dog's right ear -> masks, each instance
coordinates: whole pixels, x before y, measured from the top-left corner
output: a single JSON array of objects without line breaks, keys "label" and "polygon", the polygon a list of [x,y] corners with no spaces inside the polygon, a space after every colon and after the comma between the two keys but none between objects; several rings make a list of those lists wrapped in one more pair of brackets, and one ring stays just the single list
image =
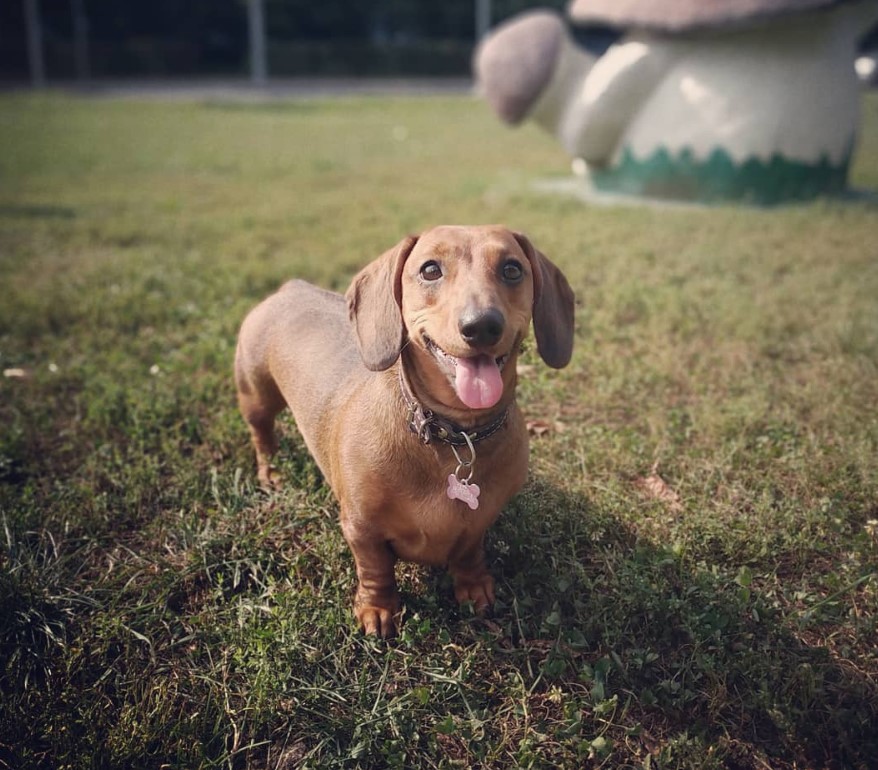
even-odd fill
[{"label": "dog's right ear", "polygon": [[370,371],[380,371],[388,369],[398,358],[405,341],[405,330],[401,313],[402,269],[417,240],[417,236],[407,236],[396,246],[368,265],[355,276],[345,295],[349,314],[362,360]]}]

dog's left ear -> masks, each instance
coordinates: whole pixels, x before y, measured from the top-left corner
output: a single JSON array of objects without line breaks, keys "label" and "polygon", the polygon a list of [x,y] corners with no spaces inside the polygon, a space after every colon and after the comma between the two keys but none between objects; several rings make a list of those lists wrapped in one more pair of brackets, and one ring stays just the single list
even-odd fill
[{"label": "dog's left ear", "polygon": [[534,284],[533,322],[538,352],[545,363],[554,368],[563,368],[568,364],[572,356],[574,332],[575,298],[573,291],[562,272],[546,257],[534,247],[526,236],[520,233],[512,233],[531,264]]},{"label": "dog's left ear", "polygon": [[355,276],[345,295],[349,314],[362,360],[370,371],[380,371],[388,369],[398,358],[405,340],[405,331],[401,313],[401,279],[403,266],[417,240],[417,236],[408,236],[397,245],[369,264]]}]

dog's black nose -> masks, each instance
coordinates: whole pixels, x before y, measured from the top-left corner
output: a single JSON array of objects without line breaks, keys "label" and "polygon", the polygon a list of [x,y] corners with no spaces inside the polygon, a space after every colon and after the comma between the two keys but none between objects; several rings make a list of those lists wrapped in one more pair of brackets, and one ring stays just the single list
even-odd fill
[{"label": "dog's black nose", "polygon": [[499,341],[504,331],[505,319],[502,313],[495,307],[482,310],[474,311],[466,311],[459,320],[459,330],[464,340],[473,347],[490,347]]}]

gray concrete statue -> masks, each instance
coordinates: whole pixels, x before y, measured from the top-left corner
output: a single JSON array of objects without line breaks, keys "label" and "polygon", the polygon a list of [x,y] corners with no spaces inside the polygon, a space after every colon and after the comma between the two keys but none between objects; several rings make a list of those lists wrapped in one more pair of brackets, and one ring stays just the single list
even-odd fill
[{"label": "gray concrete statue", "polygon": [[569,24],[555,11],[538,10],[522,14],[492,31],[476,52],[474,68],[483,96],[501,119],[512,125],[531,119],[555,135],[597,191],[695,201],[740,200],[766,204],[806,199],[844,189],[859,122],[861,86],[854,69],[858,41],[878,19],[878,0],[572,0],[568,6]]}]

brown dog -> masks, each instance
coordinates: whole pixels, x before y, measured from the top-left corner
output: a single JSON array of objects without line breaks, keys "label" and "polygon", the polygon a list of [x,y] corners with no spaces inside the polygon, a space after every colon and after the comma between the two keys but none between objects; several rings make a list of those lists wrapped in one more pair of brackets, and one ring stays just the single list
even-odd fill
[{"label": "brown dog", "polygon": [[480,612],[494,601],[494,581],[484,565],[484,533],[527,478],[528,436],[515,399],[517,355],[533,318],[538,351],[548,365],[561,369],[572,355],[574,295],[563,274],[521,235],[499,227],[443,227],[406,239],[359,272],[344,297],[292,280],[250,312],[241,327],[234,368],[240,409],[251,430],[262,484],[274,483],[270,460],[277,447],[273,428],[276,415],[288,405],[306,443],[340,503],[342,529],[355,558],[359,582],[353,610],[365,632],[385,636],[395,633],[400,605],[394,574],[396,559],[447,567],[453,578],[457,601],[471,601]]}]

